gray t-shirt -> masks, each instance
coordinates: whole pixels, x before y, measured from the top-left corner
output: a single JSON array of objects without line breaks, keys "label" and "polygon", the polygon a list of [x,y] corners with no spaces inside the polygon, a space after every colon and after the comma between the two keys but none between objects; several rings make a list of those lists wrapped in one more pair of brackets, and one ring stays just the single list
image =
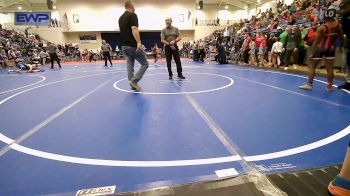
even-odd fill
[{"label": "gray t-shirt", "polygon": [[202,41],[200,44],[199,42],[198,49],[200,50],[204,50],[205,49],[205,45]]},{"label": "gray t-shirt", "polygon": [[57,49],[57,48],[54,44],[50,44],[48,48],[48,49],[49,54],[55,54]]},{"label": "gray t-shirt", "polygon": [[111,47],[107,42],[105,45],[104,43],[101,47],[101,50],[104,52],[109,52],[111,48]]},{"label": "gray t-shirt", "polygon": [[173,27],[173,26],[169,28],[165,27],[161,32],[161,38],[165,40],[170,43],[170,42],[174,40],[178,37],[180,33],[177,27]]}]

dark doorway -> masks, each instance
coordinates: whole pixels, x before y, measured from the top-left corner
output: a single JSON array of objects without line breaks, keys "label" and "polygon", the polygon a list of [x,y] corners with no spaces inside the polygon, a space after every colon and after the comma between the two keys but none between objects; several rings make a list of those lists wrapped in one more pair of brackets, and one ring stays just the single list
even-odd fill
[{"label": "dark doorway", "polygon": [[[147,51],[151,50],[151,49],[154,45],[154,43],[157,43],[159,48],[160,46],[161,48],[160,36],[160,32],[140,32],[141,40],[142,44],[144,44],[146,48]],[[112,46],[113,50],[113,52],[118,44],[119,49],[121,49],[122,43],[120,36],[120,33],[101,33],[101,36],[103,40],[104,40]]]}]

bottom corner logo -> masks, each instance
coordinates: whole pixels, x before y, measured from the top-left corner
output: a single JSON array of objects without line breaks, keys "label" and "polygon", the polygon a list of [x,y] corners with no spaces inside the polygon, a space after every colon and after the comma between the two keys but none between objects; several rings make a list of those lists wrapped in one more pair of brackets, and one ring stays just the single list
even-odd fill
[{"label": "bottom corner logo", "polygon": [[101,187],[93,188],[78,190],[75,196],[94,196],[105,195],[114,194],[116,189],[116,186],[108,186],[104,187]]}]

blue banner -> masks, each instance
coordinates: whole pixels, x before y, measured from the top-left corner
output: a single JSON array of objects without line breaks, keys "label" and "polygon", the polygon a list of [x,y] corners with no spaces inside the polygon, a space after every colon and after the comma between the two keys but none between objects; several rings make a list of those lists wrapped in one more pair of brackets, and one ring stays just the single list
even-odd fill
[{"label": "blue banner", "polygon": [[15,14],[15,25],[35,26],[50,26],[51,14],[50,12],[18,12],[16,13]]}]

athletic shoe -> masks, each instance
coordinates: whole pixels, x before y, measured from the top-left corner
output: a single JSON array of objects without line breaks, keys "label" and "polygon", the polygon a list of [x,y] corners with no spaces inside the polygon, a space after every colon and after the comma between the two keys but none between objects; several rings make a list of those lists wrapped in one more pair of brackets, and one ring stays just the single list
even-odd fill
[{"label": "athletic shoe", "polygon": [[298,87],[301,89],[306,90],[310,90],[310,92],[313,88],[312,84],[307,83],[307,84],[300,86]]},{"label": "athletic shoe", "polygon": [[131,90],[136,91],[137,89],[132,86],[131,85]]},{"label": "athletic shoe", "polygon": [[173,77],[171,76],[169,76],[169,80],[173,80]]},{"label": "athletic shoe", "polygon": [[337,88],[339,89],[343,89],[350,90],[350,82],[346,82],[343,84],[338,86]]},{"label": "athletic shoe", "polygon": [[338,175],[334,180],[329,183],[328,188],[329,193],[334,196],[350,196],[350,189],[346,189],[349,187],[350,187],[350,181],[339,177]]},{"label": "athletic shoe", "polygon": [[288,67],[284,67],[284,70],[288,70]]},{"label": "athletic shoe", "polygon": [[331,83],[327,83],[326,88],[325,87],[326,91],[330,92],[333,91],[333,84]]},{"label": "athletic shoe", "polygon": [[178,78],[180,79],[184,79],[186,78],[182,75],[179,75]]},{"label": "athletic shoe", "polygon": [[130,83],[131,87],[135,88],[135,91],[139,91],[140,89],[140,88],[136,82],[130,81],[129,80],[129,85]]}]

